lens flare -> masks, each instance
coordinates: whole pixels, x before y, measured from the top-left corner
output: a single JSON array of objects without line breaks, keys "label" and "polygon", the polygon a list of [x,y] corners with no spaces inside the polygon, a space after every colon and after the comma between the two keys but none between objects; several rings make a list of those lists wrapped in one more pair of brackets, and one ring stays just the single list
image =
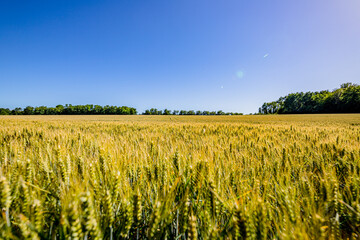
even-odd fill
[{"label": "lens flare", "polygon": [[238,71],[237,70],[236,75],[239,79],[242,79],[244,76],[244,72],[242,71]]}]

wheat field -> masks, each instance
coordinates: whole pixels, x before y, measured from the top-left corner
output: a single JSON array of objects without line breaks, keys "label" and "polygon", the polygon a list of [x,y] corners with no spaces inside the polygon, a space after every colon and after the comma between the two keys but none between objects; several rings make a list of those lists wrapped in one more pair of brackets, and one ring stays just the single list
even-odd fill
[{"label": "wheat field", "polygon": [[222,239],[360,239],[360,114],[346,115],[196,116],[0,116],[0,239]]}]

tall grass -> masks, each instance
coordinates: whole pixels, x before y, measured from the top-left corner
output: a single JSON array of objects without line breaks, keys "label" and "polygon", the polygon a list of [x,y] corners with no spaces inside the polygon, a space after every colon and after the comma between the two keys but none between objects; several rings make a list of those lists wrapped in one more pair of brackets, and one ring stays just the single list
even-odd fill
[{"label": "tall grass", "polygon": [[61,118],[0,118],[0,238],[5,239],[325,239],[360,239],[360,126],[360,116],[337,115],[332,117],[314,116],[314,121],[299,116],[295,121],[292,116],[270,117],[263,116],[245,117],[185,117],[156,118],[132,117],[91,119]]}]

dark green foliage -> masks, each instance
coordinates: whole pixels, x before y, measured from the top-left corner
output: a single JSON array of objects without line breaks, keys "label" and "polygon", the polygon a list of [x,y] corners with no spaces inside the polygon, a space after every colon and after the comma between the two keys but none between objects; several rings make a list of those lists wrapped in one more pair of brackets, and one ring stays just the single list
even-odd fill
[{"label": "dark green foliage", "polygon": [[18,108],[11,110],[3,108],[0,108],[0,115],[137,115],[137,109],[125,106],[120,107],[116,106],[111,106],[107,105],[103,107],[98,105],[76,105],[66,104],[65,106],[61,105],[57,105],[56,108],[43,106],[35,107],[28,106],[24,109]]},{"label": "dark green foliage", "polygon": [[302,93],[304,92],[292,93],[284,97],[281,97],[276,101],[265,103],[259,109],[259,113],[264,114],[291,114],[314,113],[360,113],[360,86],[352,83],[346,83],[341,85],[341,88],[330,91],[310,92]]},{"label": "dark green foliage", "polygon": [[28,106],[24,109],[23,114],[26,115],[30,115],[34,114],[34,107]]},{"label": "dark green foliage", "polygon": [[189,110],[175,110],[171,111],[167,109],[161,110],[159,110],[155,108],[151,108],[142,113],[144,115],[243,115],[243,113],[229,112],[223,112],[222,110],[216,111],[211,111],[213,112],[207,111],[203,111],[197,110],[199,111]]},{"label": "dark green foliage", "polygon": [[[151,108],[150,110],[146,110],[143,114],[144,115],[161,115],[164,113],[160,110],[155,109],[157,108]],[[165,115],[167,115],[166,113]]]},{"label": "dark green foliage", "polygon": [[0,108],[0,115],[10,115],[11,114],[11,110],[10,110],[7,108]]}]

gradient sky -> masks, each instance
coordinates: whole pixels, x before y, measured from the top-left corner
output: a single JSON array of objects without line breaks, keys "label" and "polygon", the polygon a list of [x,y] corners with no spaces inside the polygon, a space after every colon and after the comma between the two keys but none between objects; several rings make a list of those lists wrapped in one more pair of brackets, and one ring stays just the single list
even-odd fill
[{"label": "gradient sky", "polygon": [[275,100],[291,92],[333,89],[345,82],[360,83],[360,0],[162,0],[50,0],[0,0],[0,107],[51,106],[68,103],[73,104],[125,105],[135,107],[141,112],[148,108],[155,107],[159,109],[218,110],[249,113],[256,112],[263,102]]}]

